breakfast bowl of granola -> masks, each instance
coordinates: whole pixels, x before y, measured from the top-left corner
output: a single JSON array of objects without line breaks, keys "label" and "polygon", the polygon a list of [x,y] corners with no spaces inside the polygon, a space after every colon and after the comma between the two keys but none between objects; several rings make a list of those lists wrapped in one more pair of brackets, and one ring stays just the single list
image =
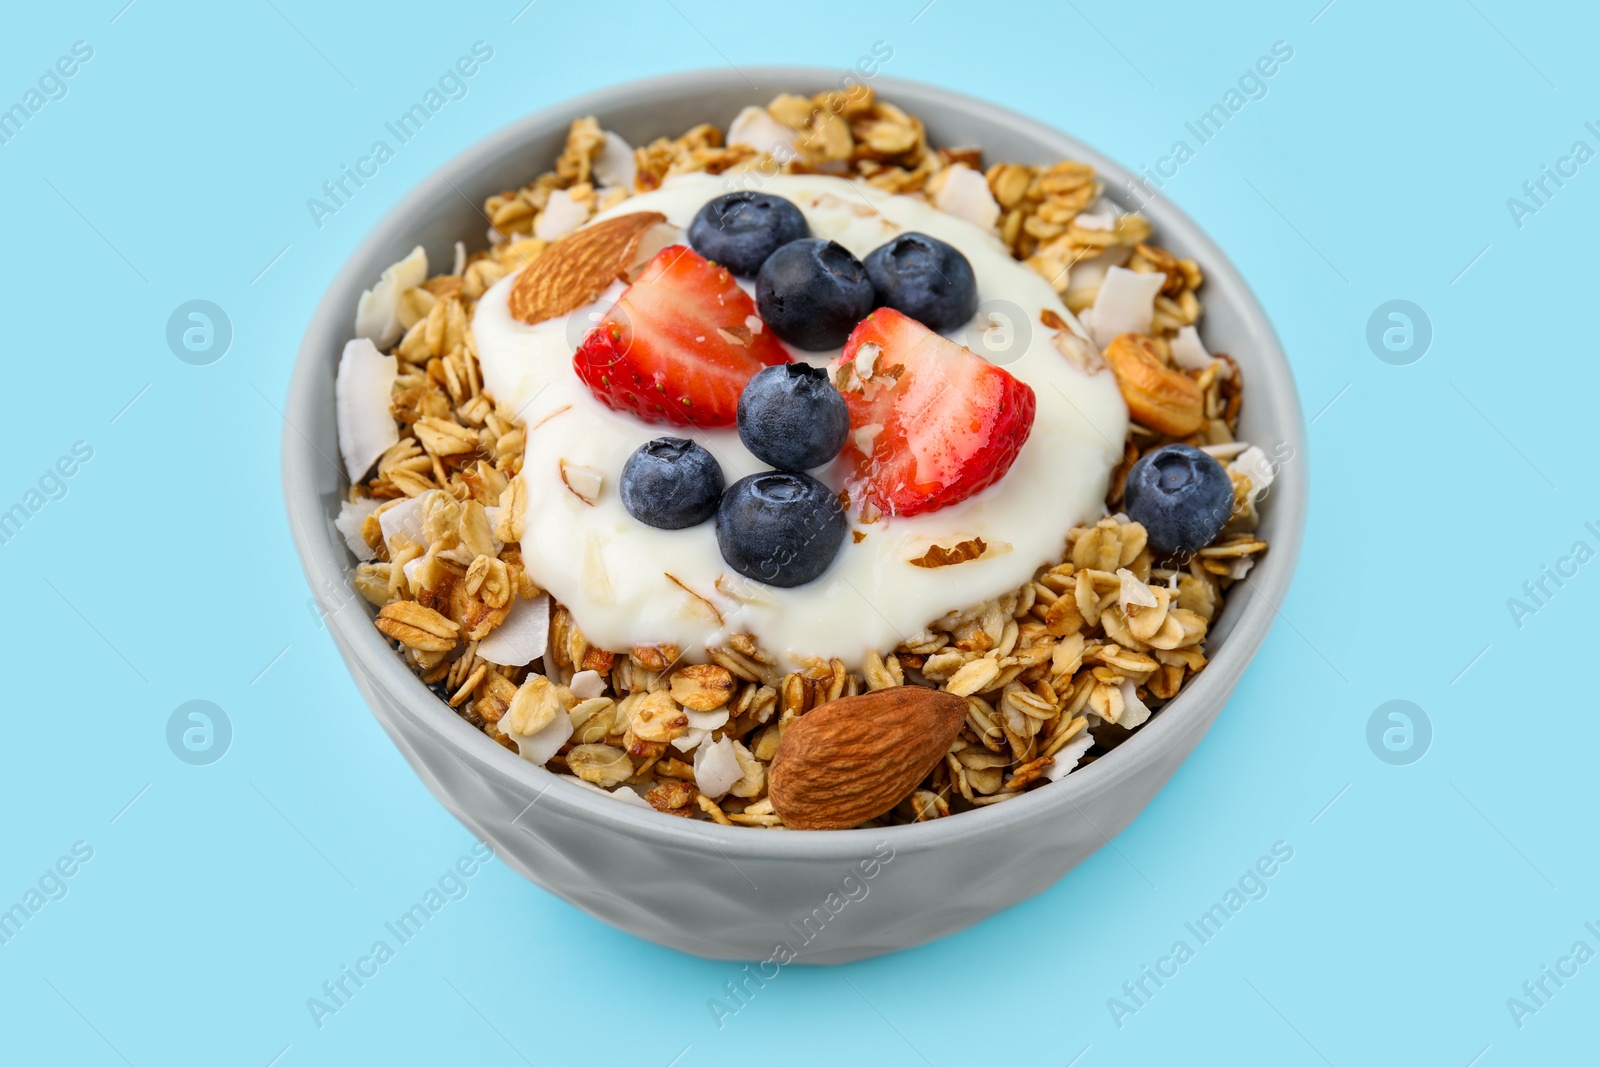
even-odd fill
[{"label": "breakfast bowl of granola", "polygon": [[1307,500],[1303,421],[1289,368],[1264,312],[1224,255],[1179,210],[1091,148],[1023,116],[930,86],[799,68],[769,70],[689,73],[618,86],[534,115],[476,145],[438,171],[388,214],[332,282],[307,331],[291,383],[282,453],[290,529],[331,635],[377,720],[438,799],[518,872],[601,919],[643,937],[705,957],[838,963],[896,950],[957,930],[1046,888],[1131,822],[1199,742],[1265,638],[1292,578]]}]

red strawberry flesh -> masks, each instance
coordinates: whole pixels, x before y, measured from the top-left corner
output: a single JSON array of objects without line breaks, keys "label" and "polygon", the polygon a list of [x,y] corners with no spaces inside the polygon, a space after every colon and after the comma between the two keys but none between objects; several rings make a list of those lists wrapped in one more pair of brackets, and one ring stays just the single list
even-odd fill
[{"label": "red strawberry flesh", "polygon": [[[854,329],[833,372],[850,409],[852,434],[842,455],[853,464],[866,499],[885,513],[907,516],[930,512],[967,499],[1004,477],[1030,433],[1037,403],[1032,388],[1012,375],[891,308],[873,312]],[[878,349],[872,358],[855,359],[869,343]],[[855,432],[881,426],[869,440]],[[856,367],[871,365],[871,375],[864,380]]]},{"label": "red strawberry flesh", "polygon": [[765,366],[792,362],[789,354],[770,332],[753,330],[750,319],[758,322],[754,300],[737,285],[731,273],[680,244],[662,249],[577,348],[573,368],[600,403],[650,422],[702,427],[734,425],[738,398],[747,380]]}]

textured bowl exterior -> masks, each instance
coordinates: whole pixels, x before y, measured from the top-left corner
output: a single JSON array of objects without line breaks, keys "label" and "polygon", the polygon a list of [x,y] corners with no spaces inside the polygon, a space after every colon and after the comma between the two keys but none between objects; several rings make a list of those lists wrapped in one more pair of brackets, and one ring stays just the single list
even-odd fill
[{"label": "textured bowl exterior", "polygon": [[[782,91],[813,92],[839,87],[839,72],[808,67],[691,72],[617,86],[536,114],[486,139],[440,169],[386,216],[335,278],[308,327],[292,377],[283,443],[284,483],[291,530],[309,582],[342,656],[377,719],[430,790],[457,818],[524,876],[606,922],[659,944],[711,958],[842,963],[907,948],[959,930],[1046,889],[1129,824],[1201,740],[1264,639],[1290,586],[1305,521],[1308,470],[1303,420],[1289,367],[1264,312],[1228,260],[1188,218],[1162,198],[1140,205],[1168,249],[1201,262],[1207,272],[1206,338],[1210,349],[1235,355],[1250,386],[1240,437],[1291,456],[1263,508],[1262,532],[1273,547],[1246,583],[1237,584],[1211,639],[1211,665],[1131,740],[1089,766],[1013,801],[926,824],[825,832],[767,831],[673,819],[611,800],[518,759],[463,722],[411,674],[371,624],[372,611],[350,590],[351,558],[331,522],[347,484],[327,457],[338,454],[332,390],[339,353],[351,335],[356,297],[391,263],[422,242],[433,262],[448,262],[454,241],[484,228],[473,202],[545,170],[559,152],[571,118],[591,113],[634,144],[708,120],[721,121]],[[1046,163],[1065,157],[1092,162],[1105,177],[1108,197],[1132,208],[1124,187],[1131,174],[1083,144],[1015,113],[931,86],[876,78],[876,90],[924,120],[935,143],[983,146],[987,158]]]}]

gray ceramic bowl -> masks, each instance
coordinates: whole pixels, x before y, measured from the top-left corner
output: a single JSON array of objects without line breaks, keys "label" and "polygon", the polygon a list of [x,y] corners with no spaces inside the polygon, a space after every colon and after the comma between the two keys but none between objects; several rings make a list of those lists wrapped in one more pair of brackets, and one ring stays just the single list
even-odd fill
[{"label": "gray ceramic bowl", "polygon": [[[839,86],[840,72],[811,68],[746,69],[758,90],[732,69],[686,73],[617,86],[542,111],[482,141],[435,172],[381,221],[335,278],[306,331],[290,386],[282,454],[288,513],[299,556],[339,649],[378,720],[439,801],[522,875],[606,922],[655,942],[711,958],[845,962],[907,948],[965,927],[1046,889],[1129,824],[1203,737],[1267,634],[1296,567],[1307,499],[1304,425],[1290,370],[1266,315],[1227,258],[1183,213],[1161,198],[1143,207],[1164,247],[1200,262],[1207,275],[1204,339],[1237,359],[1249,384],[1241,437],[1294,450],[1263,508],[1262,533],[1273,545],[1264,560],[1234,591],[1210,639],[1210,666],[1131,740],[1089,766],[1014,801],[926,824],[832,832],[765,831],[668,818],[580,789],[514,756],[462,721],[410,673],[371,623],[371,611],[349,589],[350,556],[331,522],[346,485],[329,457],[338,456],[333,391],[338,355],[351,333],[357,296],[389,265],[420,241],[433,262],[448,262],[456,239],[483,240],[482,198],[546,170],[560,150],[570,120],[590,113],[635,145],[703,121],[726,122],[744,105],[763,103],[782,90],[809,93]],[[1106,178],[1107,196],[1120,201],[1129,172],[1087,146],[1019,114],[931,86],[876,78],[878,92],[924,120],[935,144],[982,146],[988,159],[1046,163],[1066,157],[1091,162]]]}]

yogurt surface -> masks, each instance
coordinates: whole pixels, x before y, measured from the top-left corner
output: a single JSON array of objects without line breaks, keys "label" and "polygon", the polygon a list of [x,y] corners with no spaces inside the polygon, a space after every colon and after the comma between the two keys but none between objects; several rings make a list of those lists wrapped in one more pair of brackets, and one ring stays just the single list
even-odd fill
[{"label": "yogurt surface", "polygon": [[[570,315],[528,327],[509,315],[508,298],[515,274],[496,284],[477,304],[471,328],[487,389],[527,425],[523,559],[534,579],[570,611],[589,642],[612,650],[671,643],[691,662],[734,633],[751,633],[765,649],[789,659],[836,656],[855,668],[869,651],[889,651],[946,613],[1002,595],[1028,581],[1039,566],[1061,557],[1068,528],[1101,518],[1109,473],[1121,457],[1128,413],[1109,369],[1088,375],[1062,354],[1040,313],[1050,311],[1081,337],[1088,337],[1045,280],[1012,257],[997,237],[925,203],[842,178],[780,174],[753,185],[798,205],[815,236],[833,239],[861,258],[900,232],[924,232],[959,248],[974,268],[981,308],[972,326],[946,335],[981,353],[991,313],[1014,320],[996,361],[1035,390],[1038,407],[1032,431],[1007,475],[982,493],[933,513],[864,523],[857,512],[836,558],[821,578],[801,587],[782,589],[743,578],[729,568],[718,551],[713,521],[683,531],[656,530],[633,519],[622,506],[617,481],[630,454],[656,436],[692,437],[718,458],[728,483],[768,468],[744,448],[735,429],[702,430],[647,423],[609,409],[594,398],[573,370],[573,352],[584,334],[625,287],[616,283],[597,303]],[[674,178],[655,191],[631,197],[599,218],[650,210],[685,230],[704,202],[740,187],[735,177],[693,174]],[[934,545],[949,547],[975,537],[989,545],[983,558],[931,569],[911,563]],[[589,505],[563,482],[563,464],[571,479],[600,474],[599,493]],[[810,473],[837,490],[851,470],[839,461]],[[823,366],[839,353],[790,351],[795,358]]]}]

